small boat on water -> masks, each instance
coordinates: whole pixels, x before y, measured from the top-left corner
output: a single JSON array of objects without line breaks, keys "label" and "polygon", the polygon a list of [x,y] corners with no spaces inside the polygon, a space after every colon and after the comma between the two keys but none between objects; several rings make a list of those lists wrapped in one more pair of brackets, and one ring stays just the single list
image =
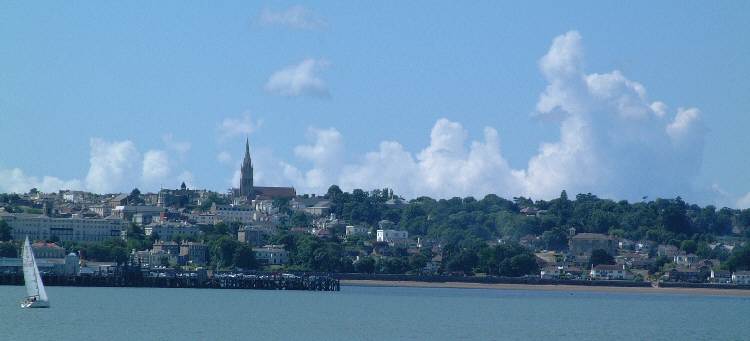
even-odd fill
[{"label": "small boat on water", "polygon": [[21,308],[46,308],[50,307],[49,301],[41,278],[29,240],[27,235],[22,250],[22,256],[24,279],[27,295],[27,296],[21,304]]}]

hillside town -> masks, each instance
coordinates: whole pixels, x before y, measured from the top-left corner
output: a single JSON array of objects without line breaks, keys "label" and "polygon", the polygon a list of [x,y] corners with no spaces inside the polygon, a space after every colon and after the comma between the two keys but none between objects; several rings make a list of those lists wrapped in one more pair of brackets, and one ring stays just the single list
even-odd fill
[{"label": "hillside town", "polygon": [[246,143],[239,187],[222,192],[188,188],[184,182],[177,189],[162,189],[155,193],[140,192],[99,194],[69,189],[47,194],[34,189],[22,194],[0,194],[0,273],[18,272],[21,265],[16,243],[29,236],[42,272],[80,276],[128,262],[149,269],[220,269],[282,271],[296,270],[342,273],[528,277],[550,280],[649,281],[656,283],[711,283],[729,285],[750,285],[750,254],[746,240],[750,227],[750,211],[689,205],[678,199],[631,203],[600,199],[590,194],[580,194],[570,201],[564,191],[559,199],[535,202],[526,198],[503,199],[490,194],[480,201],[470,197],[438,200],[422,197],[407,201],[388,190],[342,192],[335,184],[323,195],[298,195],[293,187],[265,187],[254,184],[250,145]]}]

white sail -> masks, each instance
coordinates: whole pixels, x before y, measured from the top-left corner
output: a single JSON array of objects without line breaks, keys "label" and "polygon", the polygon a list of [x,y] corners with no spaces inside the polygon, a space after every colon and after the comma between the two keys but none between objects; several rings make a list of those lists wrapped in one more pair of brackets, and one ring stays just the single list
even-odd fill
[{"label": "white sail", "polygon": [[24,278],[27,294],[30,297],[36,297],[41,301],[46,302],[48,299],[35,259],[28,237],[26,237],[22,253]]}]

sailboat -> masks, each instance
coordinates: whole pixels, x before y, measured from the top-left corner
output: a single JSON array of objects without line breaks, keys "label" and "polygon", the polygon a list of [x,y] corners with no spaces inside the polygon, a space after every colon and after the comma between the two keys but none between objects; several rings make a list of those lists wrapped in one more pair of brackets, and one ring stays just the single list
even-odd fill
[{"label": "sailboat", "polygon": [[46,308],[50,306],[48,298],[42,281],[29,240],[27,235],[24,243],[22,253],[23,268],[25,287],[26,285],[27,296],[21,304],[21,308]]}]

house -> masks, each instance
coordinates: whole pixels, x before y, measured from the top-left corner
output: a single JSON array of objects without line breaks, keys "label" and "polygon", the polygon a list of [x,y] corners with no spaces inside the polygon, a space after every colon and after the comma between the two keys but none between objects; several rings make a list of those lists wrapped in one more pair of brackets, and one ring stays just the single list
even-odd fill
[{"label": "house", "polygon": [[750,271],[737,271],[732,274],[731,279],[731,280],[733,284],[746,285],[750,285]]},{"label": "house", "polygon": [[543,279],[559,279],[564,275],[563,271],[563,267],[559,266],[549,266],[542,268],[540,271],[540,278]]},{"label": "house", "polygon": [[255,254],[256,259],[259,263],[269,265],[279,265],[288,264],[289,260],[289,252],[285,250],[283,245],[266,245],[262,247],[254,248],[252,249]]},{"label": "house", "polygon": [[657,256],[661,257],[665,257],[672,258],[677,254],[678,254],[679,250],[678,248],[672,245],[658,245],[657,248]]},{"label": "house", "polygon": [[728,283],[732,283],[732,275],[730,271],[720,270],[711,270],[710,276],[709,278],[710,282],[715,283],[721,283],[725,284]]},{"label": "house", "polygon": [[681,282],[700,283],[705,282],[707,276],[703,273],[695,269],[678,268],[674,268],[667,273],[666,276],[669,281],[676,282]]},{"label": "house", "polygon": [[682,252],[673,256],[673,262],[678,265],[683,266],[691,267],[692,265],[698,261],[698,257],[694,254],[687,254],[683,252]]},{"label": "house", "polygon": [[303,209],[304,212],[313,216],[318,217],[325,216],[330,212],[331,206],[331,202],[328,200],[319,200],[314,204]]},{"label": "house", "polygon": [[345,233],[347,237],[350,236],[365,236],[368,234],[369,230],[367,227],[361,226],[347,225],[345,229]]},{"label": "house", "polygon": [[590,278],[597,280],[629,280],[633,279],[632,274],[626,269],[624,265],[607,265],[602,264],[592,267],[590,273]]},{"label": "house", "polygon": [[586,257],[591,256],[592,251],[599,249],[603,250],[612,256],[616,255],[615,246],[615,242],[613,238],[605,234],[589,233],[579,233],[569,239],[569,245],[570,253],[576,256],[582,256]]},{"label": "house", "polygon": [[395,243],[402,243],[408,241],[408,232],[404,231],[389,229],[384,230],[379,228],[377,231],[376,239],[378,242]]},{"label": "house", "polygon": [[249,244],[254,245],[258,245],[258,246],[262,245],[265,238],[265,234],[264,231],[256,227],[251,227],[243,226],[238,229],[237,236],[238,241]]},{"label": "house", "polygon": [[190,263],[197,265],[203,265],[207,263],[208,259],[208,247],[206,244],[193,242],[185,242],[180,245],[179,255],[186,258]]}]

